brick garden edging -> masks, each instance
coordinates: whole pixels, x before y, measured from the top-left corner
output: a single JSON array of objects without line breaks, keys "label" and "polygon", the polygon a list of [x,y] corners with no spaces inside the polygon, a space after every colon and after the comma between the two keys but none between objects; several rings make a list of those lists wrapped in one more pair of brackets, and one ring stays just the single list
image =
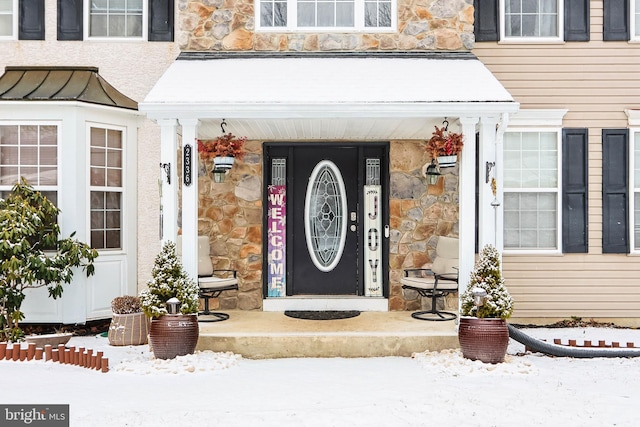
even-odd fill
[{"label": "brick garden edging", "polygon": [[59,344],[56,348],[49,344],[45,345],[44,348],[38,347],[37,349],[35,343],[28,343],[26,349],[19,343],[15,343],[10,346],[8,342],[0,342],[0,360],[27,361],[36,360],[40,360],[56,362],[62,364],[68,364],[82,367],[93,370],[100,370],[104,373],[109,372],[108,359],[104,355],[102,351],[98,351],[94,355],[92,349],[87,349],[80,347],[71,346],[67,347],[63,344]]}]

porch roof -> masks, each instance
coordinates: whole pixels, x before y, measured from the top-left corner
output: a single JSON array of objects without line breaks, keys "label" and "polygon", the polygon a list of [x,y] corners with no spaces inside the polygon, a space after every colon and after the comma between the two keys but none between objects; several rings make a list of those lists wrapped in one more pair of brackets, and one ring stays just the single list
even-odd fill
[{"label": "porch roof", "polygon": [[[279,53],[205,53],[183,52],[167,70],[140,105],[140,110],[153,119],[201,118],[200,137],[219,135],[219,119],[235,119],[230,125],[234,133],[253,137],[289,139],[305,136],[335,138],[428,138],[433,131],[433,125],[441,122],[443,117],[480,116],[517,111],[518,105],[509,93],[484,65],[473,54],[465,52],[403,52]],[[314,128],[323,128],[323,132],[314,132]]]}]

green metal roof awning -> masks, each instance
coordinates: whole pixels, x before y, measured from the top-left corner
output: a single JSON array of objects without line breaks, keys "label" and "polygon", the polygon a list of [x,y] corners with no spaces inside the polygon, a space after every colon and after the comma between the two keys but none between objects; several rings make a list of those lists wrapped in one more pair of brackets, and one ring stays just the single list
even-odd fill
[{"label": "green metal roof awning", "polygon": [[78,101],[94,104],[134,110],[138,110],[138,103],[117,90],[98,74],[98,67],[30,67],[8,66],[0,79],[0,101]]}]

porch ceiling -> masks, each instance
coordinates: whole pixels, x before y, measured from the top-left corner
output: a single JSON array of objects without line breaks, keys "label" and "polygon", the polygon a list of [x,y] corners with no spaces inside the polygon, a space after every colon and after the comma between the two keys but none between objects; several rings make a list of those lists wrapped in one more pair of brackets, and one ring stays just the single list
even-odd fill
[{"label": "porch ceiling", "polygon": [[183,54],[171,65],[138,107],[152,119],[199,119],[198,137],[211,138],[221,134],[220,123],[224,117],[229,125],[225,130],[254,139],[294,140],[305,139],[354,139],[363,140],[428,138],[436,125],[440,125],[446,116],[452,124],[457,117],[492,115],[517,111],[518,105],[508,92],[482,63],[471,53],[395,53],[381,54],[335,53],[330,56],[317,54]]}]

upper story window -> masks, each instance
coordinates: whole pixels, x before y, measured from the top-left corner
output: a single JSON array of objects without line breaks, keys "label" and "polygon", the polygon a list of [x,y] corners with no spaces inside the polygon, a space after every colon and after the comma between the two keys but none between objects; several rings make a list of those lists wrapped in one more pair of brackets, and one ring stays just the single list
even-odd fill
[{"label": "upper story window", "polygon": [[259,7],[256,11],[259,30],[318,30],[327,31],[331,30],[354,31],[360,30],[375,31],[383,30],[387,31],[395,29],[397,0],[259,0]]},{"label": "upper story window", "polygon": [[16,39],[18,21],[17,18],[17,8],[18,0],[0,0],[0,39]]},{"label": "upper story window", "polygon": [[563,33],[562,22],[563,0],[501,0],[501,18],[504,24],[500,27],[504,30],[501,39],[506,40],[532,40],[560,40]]},{"label": "upper story window", "polygon": [[90,38],[134,38],[141,39],[146,32],[146,22],[147,0],[91,0],[87,9],[89,23],[88,30]]}]

